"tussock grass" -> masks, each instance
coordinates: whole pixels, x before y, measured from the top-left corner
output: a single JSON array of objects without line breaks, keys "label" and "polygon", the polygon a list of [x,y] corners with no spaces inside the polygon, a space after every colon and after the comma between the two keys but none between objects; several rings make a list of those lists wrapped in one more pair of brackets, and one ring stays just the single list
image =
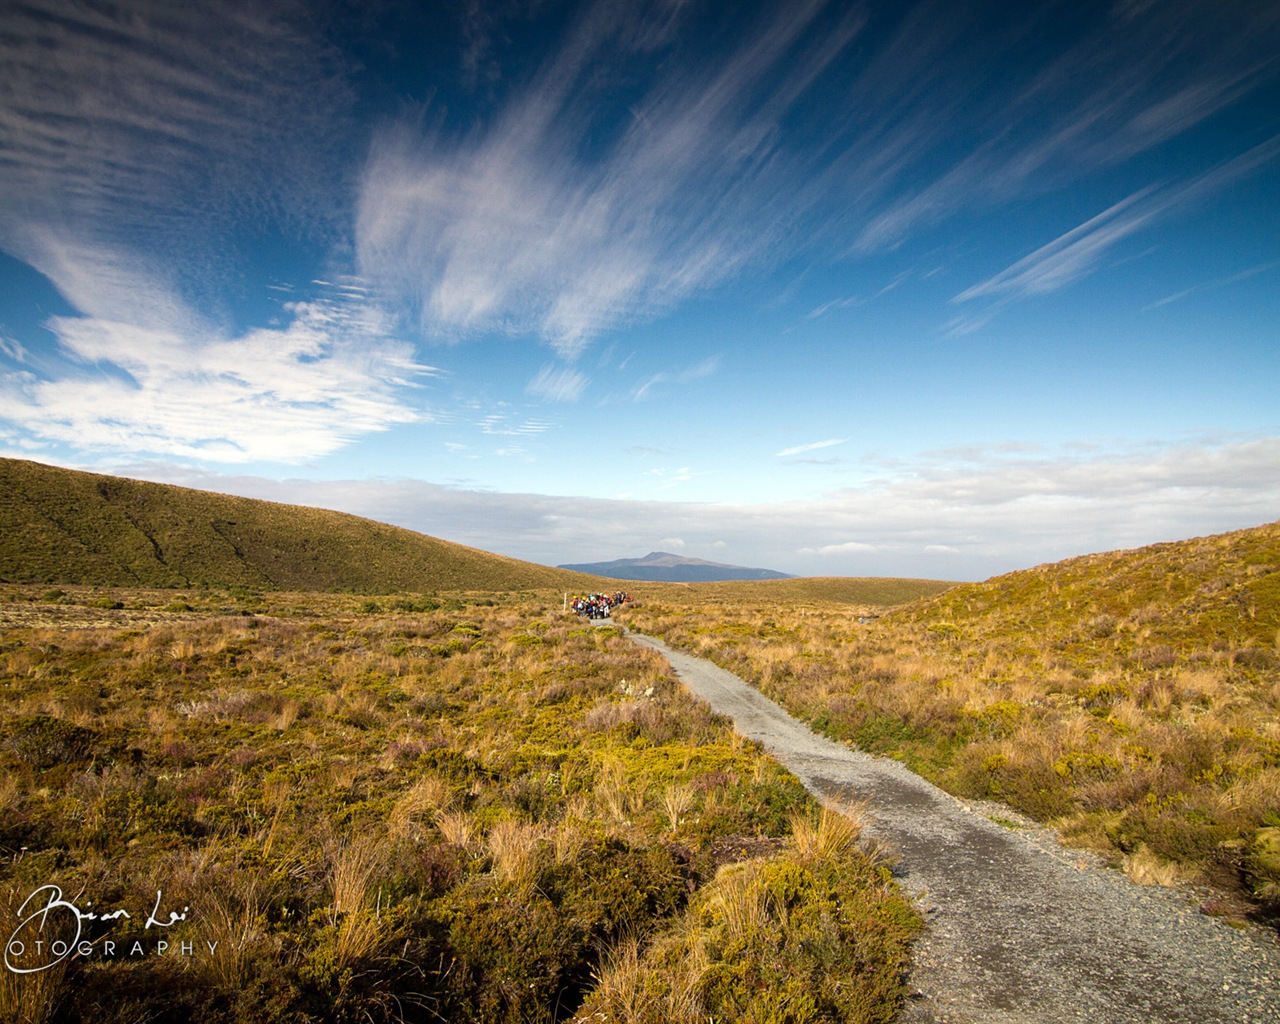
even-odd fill
[{"label": "tussock grass", "polygon": [[[14,1024],[42,1024],[55,1018],[68,993],[66,982],[67,964],[65,960],[46,970],[39,970],[32,973],[17,973],[0,964],[0,1020]],[[0,890],[0,930],[7,945],[15,934],[26,949],[18,956],[18,947],[12,947],[10,965],[29,972],[38,965],[33,949],[36,939],[51,944],[54,940],[70,941],[75,932],[60,914],[50,919],[50,927],[37,931],[30,926],[19,933],[19,924],[31,916],[31,906],[20,915],[20,909],[29,894],[4,885]]]},{"label": "tussock grass", "polygon": [[837,859],[847,855],[861,836],[863,807],[848,808],[843,812],[823,805],[816,822],[807,817],[798,815],[791,818],[792,841],[800,858],[807,861],[823,861]]}]

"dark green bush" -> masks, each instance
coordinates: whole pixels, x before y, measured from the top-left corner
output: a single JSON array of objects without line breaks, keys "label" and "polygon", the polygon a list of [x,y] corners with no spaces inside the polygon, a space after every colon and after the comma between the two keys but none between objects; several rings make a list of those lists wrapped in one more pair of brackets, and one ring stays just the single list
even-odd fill
[{"label": "dark green bush", "polygon": [[5,740],[5,746],[22,762],[36,768],[45,769],[86,760],[91,756],[91,748],[95,735],[92,731],[47,715],[37,715],[19,719],[12,724]]}]

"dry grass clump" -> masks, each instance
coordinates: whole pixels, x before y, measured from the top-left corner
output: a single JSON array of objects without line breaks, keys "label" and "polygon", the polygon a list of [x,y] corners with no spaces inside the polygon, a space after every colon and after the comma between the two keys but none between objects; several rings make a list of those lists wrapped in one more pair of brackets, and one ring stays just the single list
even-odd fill
[{"label": "dry grass clump", "polygon": [[847,855],[859,840],[862,830],[862,821],[865,805],[840,811],[828,806],[822,806],[816,822],[806,816],[796,815],[791,817],[791,836],[799,857],[803,860],[835,860]]},{"label": "dry grass clump", "polygon": [[694,805],[695,792],[691,785],[671,783],[663,790],[662,805],[667,817],[671,833],[677,832],[687,811]]},{"label": "dry grass clump", "polygon": [[529,884],[535,876],[542,858],[541,853],[546,849],[547,839],[544,828],[512,821],[503,821],[494,826],[486,839],[495,874],[503,880],[519,886]]},{"label": "dry grass clump", "polygon": [[380,838],[368,834],[341,842],[329,855],[329,885],[333,894],[329,922],[336,932],[333,943],[336,963],[340,971],[344,970],[373,956],[387,936],[382,919],[382,894],[377,885],[378,877],[383,868],[384,847]]},{"label": "dry grass clump", "polygon": [[465,811],[440,811],[435,818],[435,824],[444,841],[463,850],[469,849],[477,831],[473,817]]},{"label": "dry grass clump", "polygon": [[0,890],[0,933],[5,943],[5,961],[0,966],[0,1020],[17,1024],[40,1024],[55,1019],[67,995],[66,982],[68,959],[62,959],[46,969],[38,969],[53,957],[43,958],[36,952],[36,942],[42,942],[51,947],[55,941],[69,942],[75,938],[74,925],[63,912],[54,912],[43,928],[34,923],[20,929],[20,924],[30,919],[35,905],[22,906],[31,894],[5,885]]},{"label": "dry grass clump", "polygon": [[1141,844],[1133,853],[1125,855],[1122,861],[1122,868],[1129,877],[1141,885],[1150,885],[1171,886],[1179,880],[1180,874],[1177,865],[1158,857],[1147,845]]},{"label": "dry grass clump", "polygon": [[610,820],[619,823],[627,821],[643,807],[644,801],[643,793],[638,790],[629,775],[626,765],[621,760],[611,759],[601,768],[594,787],[597,804],[607,815]]}]

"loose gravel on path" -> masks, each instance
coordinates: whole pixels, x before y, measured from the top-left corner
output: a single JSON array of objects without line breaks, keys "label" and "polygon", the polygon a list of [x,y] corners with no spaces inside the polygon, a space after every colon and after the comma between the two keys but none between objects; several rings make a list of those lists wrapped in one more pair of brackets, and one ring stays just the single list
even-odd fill
[{"label": "loose gravel on path", "polygon": [[740,734],[759,741],[821,798],[868,801],[869,832],[899,854],[898,879],[927,917],[927,929],[916,945],[910,999],[900,1021],[910,1024],[1280,1024],[1280,941],[1262,928],[1241,930],[1203,915],[1186,895],[1167,889],[1141,887],[1079,852],[1062,848],[1048,831],[1002,827],[914,774],[898,762],[861,753],[817,735],[741,679],[707,661],[672,649],[654,638],[628,632],[629,638],[664,655],[684,684],[717,711],[732,718]]}]

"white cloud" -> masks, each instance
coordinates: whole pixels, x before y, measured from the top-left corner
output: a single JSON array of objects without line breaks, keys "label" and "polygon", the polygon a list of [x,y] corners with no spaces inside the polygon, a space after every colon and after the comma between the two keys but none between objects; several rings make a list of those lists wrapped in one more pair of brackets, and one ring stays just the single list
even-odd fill
[{"label": "white cloud", "polygon": [[11,338],[0,331],[0,353],[15,363],[25,363],[28,359],[29,354],[23,345],[15,339]]},{"label": "white cloud", "polygon": [[660,481],[659,488],[664,490],[669,489],[692,479],[694,474],[690,466],[682,466],[673,470],[665,468],[655,468],[647,471],[646,475],[656,478]]},{"label": "white cloud", "polygon": [[492,436],[529,436],[543,433],[553,425],[550,421],[544,420],[521,418],[505,412],[488,414],[477,423],[483,433]]},{"label": "white cloud", "polygon": [[825,545],[815,548],[801,548],[798,553],[802,555],[817,555],[824,556],[854,554],[873,552],[877,550],[877,545],[854,541],[848,541],[842,543]]},{"label": "white cloud", "polygon": [[329,454],[360,436],[424,417],[401,401],[401,393],[434,369],[415,362],[411,346],[393,339],[378,309],[340,297],[286,304],[288,324],[232,335],[215,328],[183,304],[171,290],[147,275],[145,265],[130,253],[74,245],[62,239],[46,238],[33,261],[85,315],[53,317],[48,323],[62,351],[80,369],[50,381],[29,373],[8,377],[0,391],[0,415],[30,437],[96,451],[204,459],[215,462],[305,461]]},{"label": "white cloud", "polygon": [[861,304],[865,301],[855,296],[841,298],[828,301],[810,311],[807,315],[806,319],[816,319],[820,318],[833,309],[838,310]]}]

